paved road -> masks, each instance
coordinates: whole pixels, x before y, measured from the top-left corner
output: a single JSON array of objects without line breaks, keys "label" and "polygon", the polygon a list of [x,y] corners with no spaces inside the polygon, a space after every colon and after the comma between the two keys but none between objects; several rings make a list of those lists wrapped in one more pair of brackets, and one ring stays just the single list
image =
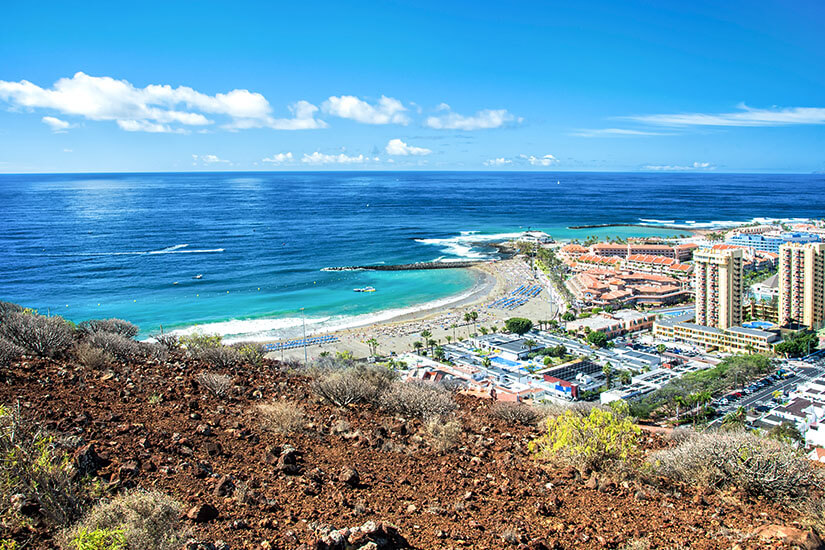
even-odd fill
[{"label": "paved road", "polygon": [[[718,405],[718,400],[713,403],[717,405],[717,411],[722,415],[708,425],[711,426],[720,423],[725,413],[742,407],[749,409],[760,404],[766,404],[770,403],[773,393],[778,390],[782,392],[792,389],[801,383],[825,375],[825,363],[810,364],[794,362],[796,373],[786,379],[782,379],[771,385],[757,391],[749,395],[745,395],[737,401],[732,401],[729,405],[725,406]],[[765,415],[771,414],[768,411]],[[804,367],[800,366],[802,364],[806,365]]]}]

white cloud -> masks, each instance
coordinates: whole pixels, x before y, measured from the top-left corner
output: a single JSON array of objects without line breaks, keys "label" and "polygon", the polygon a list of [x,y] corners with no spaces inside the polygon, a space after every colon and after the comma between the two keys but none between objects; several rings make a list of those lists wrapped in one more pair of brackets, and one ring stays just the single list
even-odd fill
[{"label": "white cloud", "polygon": [[740,104],[738,112],[712,114],[702,113],[660,114],[622,117],[622,118],[654,125],[667,126],[733,126],[746,127],[825,124],[825,108],[800,107],[760,109],[751,108],[744,104]]},{"label": "white cloud", "polygon": [[314,165],[339,164],[360,164],[372,161],[378,162],[380,159],[376,157],[371,158],[360,154],[357,156],[349,156],[343,153],[335,155],[323,154],[317,151],[311,154],[304,154],[301,160],[304,163]]},{"label": "white cloud", "polygon": [[714,170],[716,167],[707,162],[694,162],[690,165],[647,165],[643,167],[645,170],[658,171],[691,171]]},{"label": "white cloud", "polygon": [[531,165],[536,166],[540,166],[545,167],[560,163],[552,154],[548,154],[543,156],[539,157],[534,156],[520,155],[520,158],[527,160]]},{"label": "white cloud", "polygon": [[72,126],[71,124],[58,118],[50,116],[44,116],[41,120],[51,128],[53,132],[58,133],[63,133]]},{"label": "white cloud", "polygon": [[72,153],[73,151],[73,150],[68,148],[64,148],[63,151],[65,153]]},{"label": "white cloud", "polygon": [[406,125],[410,119],[403,113],[407,110],[399,100],[382,95],[376,105],[371,105],[355,96],[332,96],[322,104],[323,111],[334,116],[348,119],[367,124],[385,124],[394,123]]},{"label": "white cloud", "polygon": [[272,107],[263,95],[243,89],[209,95],[185,86],[149,85],[143,88],[136,87],[129,82],[108,77],[96,77],[79,72],[70,78],[61,78],[50,88],[46,89],[25,80],[14,82],[0,80],[0,98],[15,107],[23,109],[50,109],[68,116],[77,116],[96,121],[116,121],[121,128],[128,131],[165,132],[180,132],[186,127],[202,127],[215,123],[208,115],[225,117],[229,119],[225,126],[230,129],[265,127],[277,129],[305,129],[326,127],[325,122],[313,119],[316,107],[302,100],[291,106],[293,119],[279,119],[272,117]]},{"label": "white cloud", "polygon": [[499,157],[500,158],[490,159],[482,163],[486,166],[495,167],[508,165],[512,164],[513,161],[510,159]]},{"label": "white cloud", "polygon": [[640,136],[654,136],[671,135],[666,133],[618,128],[605,128],[603,129],[582,129],[571,133],[571,135],[579,137],[617,137]]},{"label": "white cloud", "polygon": [[400,139],[391,139],[385,147],[386,152],[391,155],[400,155],[404,156],[409,155],[428,155],[432,153],[431,149],[409,145]]},{"label": "white cloud", "polygon": [[162,124],[145,120],[117,120],[117,125],[122,129],[126,131],[135,132],[141,131],[151,133],[188,133],[189,131],[183,128],[173,128],[166,124]]},{"label": "white cloud", "polygon": [[194,161],[199,161],[206,164],[232,163],[228,160],[222,159],[215,155],[214,154],[200,155],[193,154],[192,156]]},{"label": "white cloud", "polygon": [[286,153],[279,153],[266,158],[262,159],[262,162],[273,163],[271,164],[279,165],[285,163],[292,162],[294,159],[293,155],[290,151]]},{"label": "white cloud", "polygon": [[[479,111],[474,116],[466,116],[451,112],[437,116],[431,116],[426,119],[425,125],[434,129],[454,129],[466,131],[484,129],[498,128],[510,122],[514,121],[521,122],[521,118],[517,119],[505,109],[492,110],[488,109]],[[443,111],[442,107],[450,108],[445,104],[441,104],[438,109]]]},{"label": "white cloud", "polygon": [[450,111],[451,109],[450,105],[444,102],[442,102],[437,106],[435,110],[438,111]]}]

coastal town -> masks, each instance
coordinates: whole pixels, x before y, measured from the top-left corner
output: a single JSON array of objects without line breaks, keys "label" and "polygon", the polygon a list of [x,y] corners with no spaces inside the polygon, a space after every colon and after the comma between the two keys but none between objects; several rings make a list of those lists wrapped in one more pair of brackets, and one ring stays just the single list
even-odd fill
[{"label": "coastal town", "polygon": [[[405,378],[454,384],[467,394],[502,402],[553,403],[626,401],[652,423],[670,427],[699,420],[710,425],[734,422],[751,429],[793,428],[800,445],[819,458],[825,453],[825,350],[819,349],[825,337],[825,222],[807,221],[798,223],[748,224],[725,230],[710,230],[669,238],[588,239],[584,242],[557,242],[542,232],[530,230],[508,244],[516,254],[511,258],[473,267],[495,277],[495,286],[474,301],[419,317],[339,332],[309,346],[311,356],[343,355],[385,364],[402,372]],[[680,396],[672,390],[702,372],[713,373],[739,356],[771,358],[770,371],[743,377],[733,385],[715,387],[699,404],[694,394]],[[307,350],[300,339],[292,348],[298,358]],[[693,398],[684,416],[676,400]]]}]

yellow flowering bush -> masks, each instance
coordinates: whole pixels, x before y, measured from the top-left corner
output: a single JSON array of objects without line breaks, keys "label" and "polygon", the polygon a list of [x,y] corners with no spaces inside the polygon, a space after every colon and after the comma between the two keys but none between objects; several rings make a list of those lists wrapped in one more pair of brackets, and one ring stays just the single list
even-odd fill
[{"label": "yellow flowering bush", "polygon": [[581,472],[604,470],[611,465],[628,462],[638,457],[638,444],[640,429],[634,423],[631,417],[622,414],[621,408],[605,409],[594,407],[586,416],[569,410],[558,416],[550,417],[546,420],[547,432],[529,444],[529,449],[540,459],[551,460],[574,467]]}]

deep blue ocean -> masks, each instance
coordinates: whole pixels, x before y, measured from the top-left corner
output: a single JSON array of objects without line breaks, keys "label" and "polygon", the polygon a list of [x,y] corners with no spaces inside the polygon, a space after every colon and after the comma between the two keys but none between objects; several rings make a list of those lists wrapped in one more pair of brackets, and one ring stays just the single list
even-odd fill
[{"label": "deep blue ocean", "polygon": [[[166,330],[202,325],[202,330],[240,337],[268,338],[295,334],[303,307],[310,332],[374,319],[467,292],[476,282],[473,273],[459,269],[413,272],[321,272],[327,266],[493,257],[493,249],[478,244],[532,228],[546,231],[558,240],[589,236],[670,234],[674,231],[652,228],[567,229],[571,225],[611,223],[669,224],[690,227],[720,226],[762,218],[820,218],[825,216],[825,176],[819,175],[401,172],[321,173],[201,173],[0,175],[0,300],[16,302],[74,320],[116,316],[137,323],[145,336],[163,326]],[[352,288],[373,285],[379,292],[357,295]]]}]

